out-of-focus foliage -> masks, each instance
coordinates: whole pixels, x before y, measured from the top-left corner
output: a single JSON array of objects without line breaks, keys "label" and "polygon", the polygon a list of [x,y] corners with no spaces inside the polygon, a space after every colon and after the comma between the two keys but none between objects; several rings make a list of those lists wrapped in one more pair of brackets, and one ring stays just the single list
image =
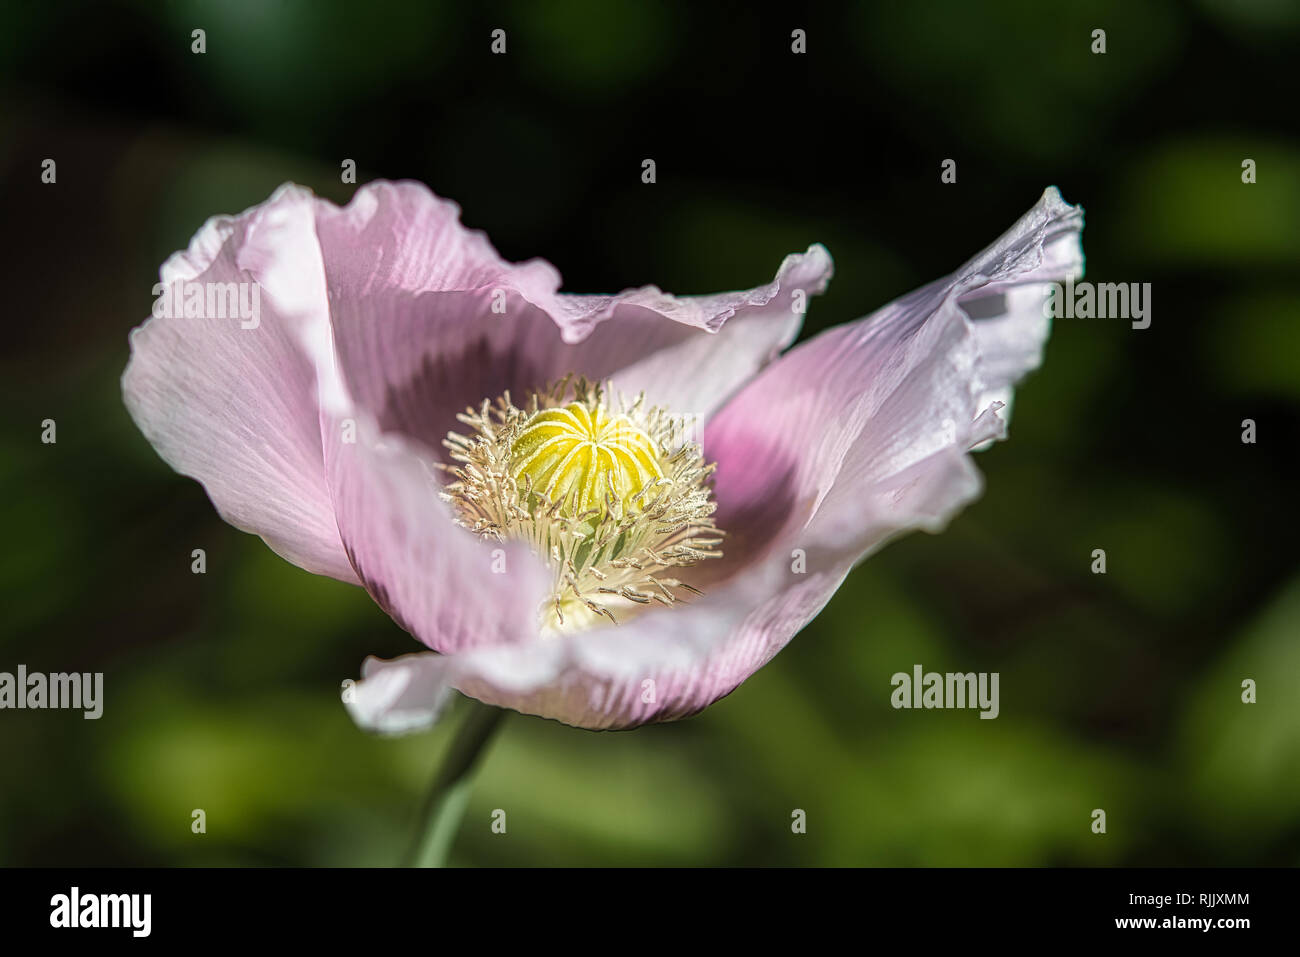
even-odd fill
[{"label": "out-of-focus foliage", "polygon": [[[338,165],[352,157],[365,178],[419,178],[458,202],[509,258],[549,257],[577,292],[654,282],[677,292],[706,292],[766,282],[783,255],[823,241],[836,257],[837,277],[809,311],[808,332],[853,318],[958,265],[1029,207],[1049,182],[1087,208],[1088,279],[1153,283],[1153,326],[1137,332],[1121,320],[1058,320],[1043,368],[1019,392],[1011,440],[979,457],[989,490],[940,537],[912,536],[869,559],[789,649],[732,695],[688,722],[601,735],[512,715],[484,762],[452,860],[461,864],[1300,864],[1300,584],[1294,546],[1300,347],[1300,151],[1293,109],[1299,17],[1284,3],[873,4],[767,20],[750,8],[691,4],[513,3],[490,15],[450,3],[168,2],[9,5],[0,39],[0,200],[5,228],[0,507],[1,669],[105,671],[103,719],[66,712],[0,712],[0,863],[385,864],[396,860],[452,725],[399,741],[366,737],[348,722],[337,693],[366,654],[397,655],[417,647],[359,590],[301,572],[219,520],[197,484],[172,474],[130,423],[118,396],[128,331],[148,313],[157,266],[213,213],[243,210],[289,178],[345,201]],[[1001,673],[1001,717],[890,708],[891,674],[925,668]],[[58,159],[58,185],[39,184],[40,159]],[[791,28],[808,30],[808,54],[790,54]],[[190,574],[191,549],[207,549],[207,575]],[[58,445],[39,443],[44,418],[58,420]],[[488,53],[495,27],[507,29],[508,54]],[[658,161],[658,183],[640,183],[642,158]],[[941,185],[938,167],[955,157],[959,182]],[[1258,184],[1241,184],[1242,159],[1258,161]],[[1094,548],[1107,550],[1108,574],[1089,573]],[[1241,444],[1242,419],[1257,420],[1258,444]],[[208,54],[189,52],[195,27],[207,30]],[[1091,833],[1092,809],[1107,810],[1107,834]],[[1240,702],[1245,678],[1258,681],[1258,704]],[[207,811],[207,834],[191,833],[192,809]],[[508,812],[505,836],[488,829],[495,808]],[[1089,52],[1096,27],[1107,30],[1107,54]],[[791,833],[793,810],[807,812],[807,834]]]}]

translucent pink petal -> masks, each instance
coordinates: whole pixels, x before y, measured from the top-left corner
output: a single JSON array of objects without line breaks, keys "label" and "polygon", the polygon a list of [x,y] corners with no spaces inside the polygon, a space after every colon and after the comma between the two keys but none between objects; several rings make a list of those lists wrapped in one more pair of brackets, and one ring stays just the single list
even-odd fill
[{"label": "translucent pink petal", "polygon": [[453,523],[448,507],[438,496],[442,486],[425,452],[396,435],[381,436],[361,411],[350,418],[322,413],[326,471],[332,493],[337,523],[353,564],[367,590],[399,625],[434,650],[451,653],[480,644],[513,644],[536,639],[539,607],[550,583],[550,574],[524,545],[488,543]]},{"label": "translucent pink petal", "polygon": [[515,265],[500,259],[483,234],[460,226],[458,207],[417,184],[378,182],[361,189],[346,208],[319,201],[317,219],[328,283],[335,346],[345,384],[358,405],[373,414],[384,431],[398,431],[436,450],[462,409],[510,389],[516,396],[568,373],[613,380],[617,389],[631,396],[644,389],[652,400],[681,412],[707,415],[796,337],[808,297],[823,290],[831,272],[830,257],[820,245],[786,259],[773,282],[749,291],[679,299],[650,286],[606,297],[559,294],[560,276],[552,266],[538,259]]},{"label": "translucent pink petal", "polygon": [[260,311],[256,327],[244,328],[239,318],[152,318],[131,333],[131,358],[123,377],[124,402],[137,425],[169,466],[200,481],[222,517],[234,526],[261,536],[279,555],[310,571],[352,582],[357,580],[340,541],[324,476],[313,362],[298,344],[302,325],[323,312],[324,280],[313,227],[313,203],[309,193],[295,187],[284,187],[265,203],[234,217],[216,217],[205,224],[185,251],[174,254],[160,270],[163,283],[258,283]]}]

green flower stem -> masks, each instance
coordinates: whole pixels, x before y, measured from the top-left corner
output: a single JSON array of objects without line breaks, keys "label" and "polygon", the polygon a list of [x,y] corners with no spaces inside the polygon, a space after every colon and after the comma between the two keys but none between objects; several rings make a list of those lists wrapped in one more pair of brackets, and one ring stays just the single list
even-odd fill
[{"label": "green flower stem", "polygon": [[405,867],[442,867],[460,825],[471,791],[474,767],[506,714],[504,709],[483,705],[470,699],[471,709],[458,728],[443,762],[434,777],[421,809],[416,832],[403,861]]}]

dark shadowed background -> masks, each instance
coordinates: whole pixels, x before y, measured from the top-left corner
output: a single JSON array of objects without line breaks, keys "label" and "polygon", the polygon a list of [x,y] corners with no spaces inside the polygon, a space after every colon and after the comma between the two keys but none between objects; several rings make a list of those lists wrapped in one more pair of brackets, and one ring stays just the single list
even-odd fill
[{"label": "dark shadowed background", "polygon": [[[4,293],[0,467],[0,671],[104,671],[105,713],[0,711],[0,864],[386,864],[397,860],[448,729],[390,741],[358,732],[339,703],[339,685],[367,656],[418,650],[361,590],[305,573],[220,521],[198,484],[169,470],[131,423],[119,398],[129,330],[148,316],[158,265],[212,214],[242,211],[289,179],[343,202],[340,162],[355,159],[359,178],[415,178],[457,202],[508,259],[549,258],[574,292],[609,292],[649,282],[685,294],[767,283],[783,256],[820,240],[837,261],[829,293],[811,303],[806,333],[857,317],[957,266],[1008,227],[1051,183],[1085,209],[1089,280],[1153,283],[1151,328],[1136,332],[1123,320],[1058,320],[1043,367],[1019,390],[1010,441],[979,456],[988,491],[940,537],[915,534],[861,565],[821,616],[741,689],[694,719],[625,733],[592,733],[513,714],[487,756],[451,859],[456,864],[1300,864],[1300,575],[1297,568],[1294,451],[1300,436],[1300,146],[1296,118],[1300,7],[1280,0],[1068,4],[942,0],[757,14],[750,4],[522,2],[469,11],[445,2],[144,1],[77,4],[4,2],[0,44],[0,272]],[[1002,716],[890,708],[890,675],[918,663],[934,671],[999,671]],[[191,549],[207,550],[207,575],[190,574]],[[492,809],[508,810],[508,834],[490,833]],[[41,420],[57,420],[57,445],[41,444]],[[507,55],[488,52],[496,27],[507,30]],[[808,834],[791,834],[792,809],[807,811]],[[1094,548],[1107,550],[1108,574],[1090,573]],[[1244,678],[1258,681],[1258,704],[1240,702]],[[957,184],[939,182],[943,159],[957,160]],[[792,29],[807,30],[807,54],[790,52]],[[57,183],[41,184],[42,159],[57,160]],[[206,30],[207,54],[191,54],[192,29]],[[192,809],[207,811],[207,834],[191,833]],[[640,182],[645,157],[657,160],[657,184]],[[1107,834],[1092,833],[1092,809],[1107,810]],[[1244,158],[1257,161],[1258,183],[1241,183]],[[1096,28],[1106,30],[1107,53],[1090,52]],[[1257,443],[1240,440],[1245,418],[1257,422]]]}]

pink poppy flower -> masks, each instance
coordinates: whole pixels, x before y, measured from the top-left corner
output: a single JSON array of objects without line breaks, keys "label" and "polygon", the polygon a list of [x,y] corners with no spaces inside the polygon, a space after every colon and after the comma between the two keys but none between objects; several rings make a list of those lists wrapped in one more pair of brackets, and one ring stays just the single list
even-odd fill
[{"label": "pink poppy flower", "polygon": [[[547,261],[503,262],[483,235],[460,226],[458,208],[414,182],[366,186],[342,209],[290,184],[241,216],[213,218],[161,268],[164,307],[134,332],[123,386],[126,405],[143,433],[172,468],[201,482],[223,518],[306,570],[362,585],[396,622],[430,650],[385,662],[371,657],[344,701],[362,727],[396,733],[429,725],[452,688],[482,701],[596,730],[690,716],[738,687],[818,613],[854,566],[886,541],[910,529],[938,530],[982,489],[969,452],[1003,435],[1012,386],[1039,363],[1050,325],[1043,308],[1048,283],[1082,272],[1082,213],[1051,190],[1003,236],[961,268],[857,321],[830,329],[791,349],[808,298],[826,288],[832,259],[820,244],[785,259],[772,282],[745,292],[677,298],[651,286],[612,295],[559,294],[560,275]],[[251,286],[257,315],[215,316],[210,305]]]}]

